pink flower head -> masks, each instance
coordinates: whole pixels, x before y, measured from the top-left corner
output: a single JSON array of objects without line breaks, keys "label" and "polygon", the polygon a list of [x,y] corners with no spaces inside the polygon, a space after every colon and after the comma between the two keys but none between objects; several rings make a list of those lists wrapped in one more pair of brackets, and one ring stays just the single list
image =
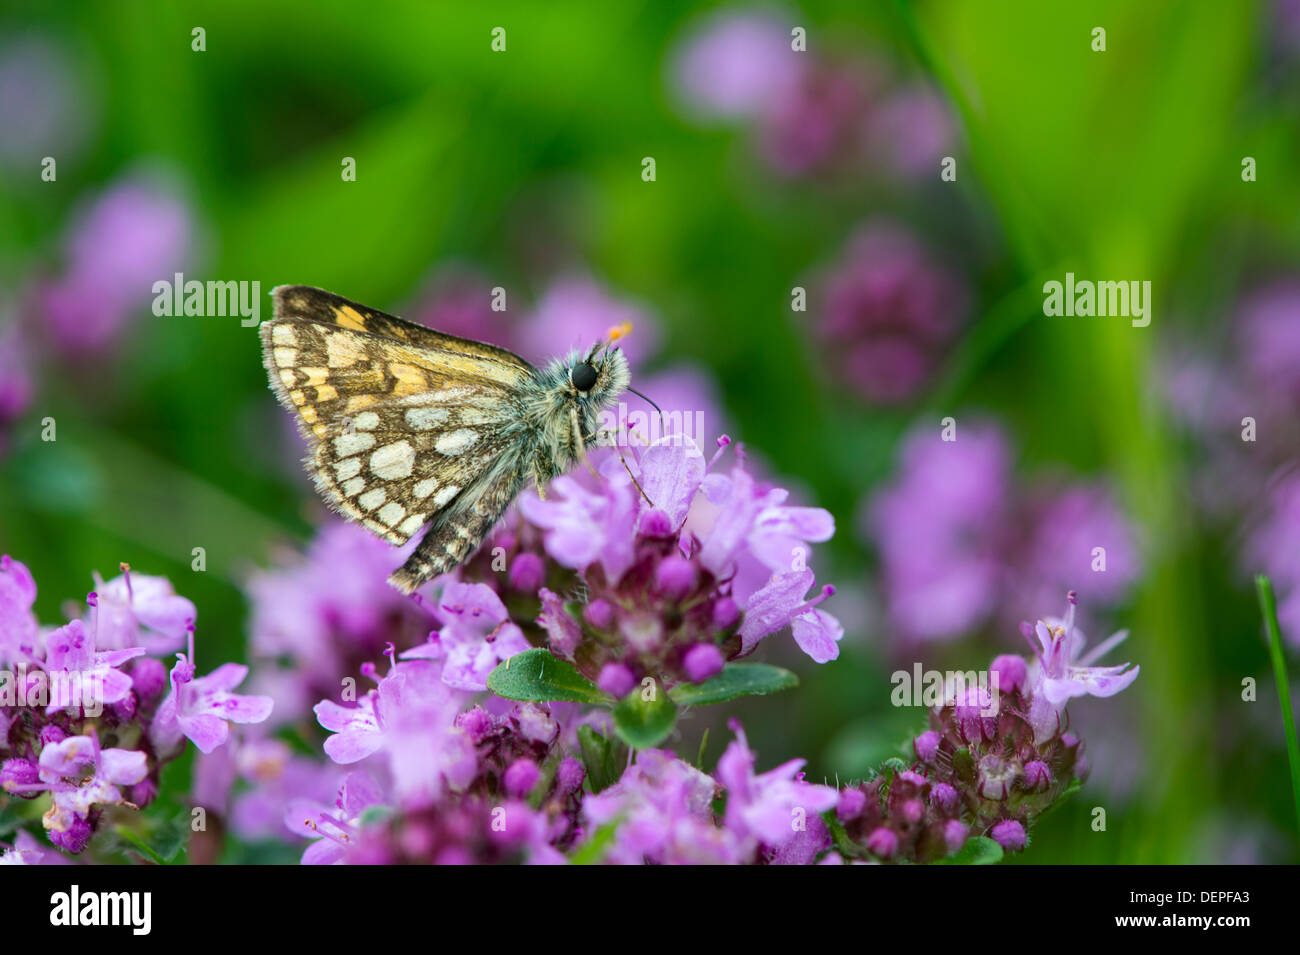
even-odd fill
[{"label": "pink flower head", "polygon": [[343,862],[347,854],[355,845],[361,826],[361,817],[366,810],[383,802],[382,789],[364,772],[355,772],[347,775],[340,786],[332,806],[306,799],[293,799],[284,812],[284,822],[288,829],[298,835],[315,840],[304,852],[300,862],[305,865],[328,865]]},{"label": "pink flower head", "polygon": [[726,827],[739,835],[754,838],[769,848],[778,848],[794,838],[798,832],[807,827],[809,818],[835,807],[840,797],[834,787],[805,783],[799,771],[806,761],[800,759],[790,760],[763,774],[755,774],[756,755],[749,747],[739,723],[733,720],[731,726],[737,737],[728,747],[718,762],[717,777],[727,792]]},{"label": "pink flower head", "polygon": [[144,752],[113,748],[101,749],[97,735],[89,734],[82,736],[71,736],[57,743],[47,744],[40,754],[40,775],[45,785],[37,787],[52,790],[54,804],[43,820],[52,837],[60,833],[84,846],[84,841],[76,833],[81,830],[90,835],[85,823],[94,805],[115,805],[125,801],[118,785],[131,785],[141,782],[147,774],[147,758]]},{"label": "pink flower head", "polygon": [[[92,701],[96,705],[117,703],[127,697],[132,688],[132,677],[116,669],[130,660],[146,653],[144,647],[134,647],[118,650],[98,651],[94,637],[80,620],[74,620],[65,626],[46,634],[45,671],[52,675],[59,673],[75,676],[80,683],[81,707]],[[62,679],[52,683],[49,710],[70,708],[78,703],[71,685]],[[98,700],[87,701],[86,693],[96,693]]]},{"label": "pink flower head", "polygon": [[1127,663],[1115,666],[1092,666],[1093,662],[1127,638],[1128,631],[1118,631],[1087,654],[1083,653],[1087,638],[1075,626],[1076,597],[1071,591],[1064,619],[1039,620],[1031,631],[1037,642],[1030,677],[1032,699],[1030,719],[1034,726],[1037,739],[1041,741],[1055,734],[1059,727],[1059,716],[1069,699],[1080,696],[1109,697],[1119,693],[1136,679],[1140,668]]},{"label": "pink flower head", "polygon": [[190,738],[202,753],[209,753],[225,743],[229,735],[229,722],[245,724],[264,722],[269,716],[274,705],[271,697],[242,695],[231,692],[248,675],[248,666],[231,663],[222,665],[205,677],[195,678],[195,667],[185,654],[177,654],[177,662],[171,670],[171,691],[160,706],[150,731],[151,740],[160,751],[169,751],[178,744],[183,736]]},{"label": "pink flower head", "polygon": [[507,611],[499,596],[485,584],[454,581],[447,582],[438,601],[436,612],[444,626],[425,643],[401,654],[402,659],[443,659],[442,680],[453,688],[470,691],[481,691],[487,688],[487,677],[498,664],[531,647],[520,628],[509,620]]},{"label": "pink flower head", "polygon": [[96,579],[97,604],[89,613],[87,623],[93,627],[98,645],[106,650],[142,646],[152,655],[171,653],[184,644],[188,628],[194,624],[197,615],[193,602],[176,594],[170,582],[162,576],[149,576],[132,572],[123,564],[123,574],[106,582]]},{"label": "pink flower head", "polygon": [[792,49],[790,18],[781,16],[776,10],[730,9],[711,13],[697,24],[674,55],[671,67],[673,83],[683,104],[691,113],[705,118],[738,119],[758,117],[770,105],[774,97],[785,95],[794,88],[803,69],[804,55]]},{"label": "pink flower head", "polygon": [[39,625],[31,609],[35,601],[37,590],[33,576],[25,565],[6,554],[0,557],[0,662],[7,663],[29,662],[36,659],[39,652]]},{"label": "pink flower head", "polygon": [[325,751],[337,764],[351,764],[377,753],[385,754],[395,793],[405,806],[431,805],[447,788],[462,789],[475,777],[478,769],[474,746],[465,732],[455,724],[460,702],[458,696],[442,679],[437,664],[419,659],[396,663],[389,672],[354,708],[323,700],[314,707],[320,725],[333,733],[324,744]]}]

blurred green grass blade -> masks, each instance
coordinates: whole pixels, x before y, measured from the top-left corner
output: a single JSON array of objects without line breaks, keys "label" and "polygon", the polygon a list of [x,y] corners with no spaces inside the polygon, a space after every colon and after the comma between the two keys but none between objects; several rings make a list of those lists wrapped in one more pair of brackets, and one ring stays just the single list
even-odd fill
[{"label": "blurred green grass blade", "polygon": [[1297,741],[1297,733],[1290,695],[1287,667],[1281,637],[1276,607],[1276,599],[1270,578],[1265,575],[1257,575],[1256,582],[1261,610],[1268,633],[1270,655],[1277,685],[1283,721],[1298,827],[1300,827],[1300,745]]}]

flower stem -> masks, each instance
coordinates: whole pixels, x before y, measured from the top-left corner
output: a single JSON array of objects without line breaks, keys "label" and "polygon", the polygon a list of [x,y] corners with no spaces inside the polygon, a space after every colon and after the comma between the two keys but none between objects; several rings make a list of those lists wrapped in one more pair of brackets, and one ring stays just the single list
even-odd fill
[{"label": "flower stem", "polygon": [[1271,580],[1265,575],[1257,575],[1256,581],[1261,609],[1269,636],[1270,654],[1277,684],[1282,713],[1298,826],[1300,826],[1300,750],[1290,696],[1288,676],[1277,615],[1276,602]]}]

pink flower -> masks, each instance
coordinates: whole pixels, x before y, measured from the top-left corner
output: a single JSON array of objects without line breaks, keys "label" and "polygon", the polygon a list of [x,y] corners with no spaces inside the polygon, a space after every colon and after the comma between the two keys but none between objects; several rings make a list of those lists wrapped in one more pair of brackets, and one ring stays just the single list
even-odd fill
[{"label": "pink flower", "polygon": [[1080,696],[1109,697],[1121,692],[1137,678],[1140,668],[1127,663],[1116,666],[1092,666],[1093,662],[1127,638],[1128,631],[1118,631],[1087,654],[1082,653],[1087,639],[1074,625],[1076,597],[1071,591],[1065,616],[1062,620],[1039,620],[1031,632],[1037,640],[1036,659],[1031,665],[1030,681],[1032,698],[1030,720],[1040,741],[1058,732],[1060,715],[1069,699]]},{"label": "pink flower", "polygon": [[150,730],[150,738],[161,751],[169,751],[177,745],[183,736],[190,738],[202,753],[209,753],[226,742],[229,735],[229,722],[245,724],[262,722],[268,718],[273,708],[273,701],[270,697],[240,695],[230,692],[243,681],[249,671],[247,666],[231,663],[222,665],[205,677],[195,679],[195,668],[185,654],[177,654],[177,661],[171,672],[171,691],[160,707]]}]

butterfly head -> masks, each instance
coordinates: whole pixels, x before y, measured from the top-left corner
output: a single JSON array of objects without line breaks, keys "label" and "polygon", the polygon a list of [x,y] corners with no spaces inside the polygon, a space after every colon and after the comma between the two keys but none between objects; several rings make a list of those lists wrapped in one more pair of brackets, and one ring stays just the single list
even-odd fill
[{"label": "butterfly head", "polygon": [[626,356],[615,343],[630,331],[630,324],[610,329],[608,336],[596,344],[586,353],[577,352],[571,355],[567,370],[568,384],[571,398],[586,410],[598,411],[611,406],[630,383],[630,373]]}]

